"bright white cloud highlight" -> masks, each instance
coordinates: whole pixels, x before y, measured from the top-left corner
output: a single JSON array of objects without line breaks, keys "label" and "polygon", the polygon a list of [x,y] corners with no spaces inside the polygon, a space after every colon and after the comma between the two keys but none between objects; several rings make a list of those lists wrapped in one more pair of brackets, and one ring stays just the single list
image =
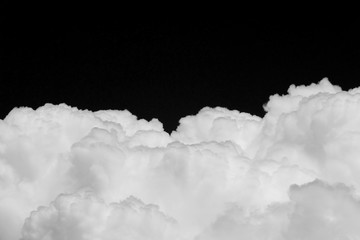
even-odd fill
[{"label": "bright white cloud highlight", "polygon": [[264,118],[224,108],[203,108],[197,115],[181,118],[179,127],[170,135],[164,131],[161,123],[155,119],[149,121],[139,120],[129,112],[112,110],[93,112],[68,106],[47,104],[35,110],[28,108],[14,108],[0,124],[0,239],[42,240],[151,239],[210,240],[215,239],[272,239],[276,240],[307,239],[360,239],[360,202],[360,88],[344,91],[324,79],[318,83],[307,86],[290,86],[288,94],[283,96],[273,95],[265,106],[267,113]]}]

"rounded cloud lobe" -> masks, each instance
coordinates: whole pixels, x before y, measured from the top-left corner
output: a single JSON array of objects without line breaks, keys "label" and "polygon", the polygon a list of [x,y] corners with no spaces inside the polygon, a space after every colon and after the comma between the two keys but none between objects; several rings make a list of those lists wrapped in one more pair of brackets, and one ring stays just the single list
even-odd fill
[{"label": "rounded cloud lobe", "polygon": [[307,86],[290,86],[287,96],[273,95],[265,106],[266,114],[263,118],[220,107],[213,108],[205,107],[196,115],[182,118],[176,131],[169,134],[164,131],[161,123],[156,119],[149,121],[138,119],[128,111],[107,110],[94,112],[79,109],[62,104],[58,105],[47,104],[35,110],[26,107],[13,109],[4,120],[0,120],[0,239],[43,240],[77,239],[185,239],[277,239],[360,239],[360,231],[356,225],[360,219],[360,163],[360,90],[356,88],[346,91],[324,79],[318,83]]},{"label": "rounded cloud lobe", "polygon": [[146,204],[132,196],[123,201],[116,203],[106,204],[103,200],[99,199],[91,192],[86,192],[76,193],[78,194],[62,194],[53,202],[47,207],[41,207],[36,211],[32,212],[30,217],[26,220],[23,229],[23,239],[35,240],[40,239],[125,239],[176,239],[175,231],[172,229],[175,221],[161,213],[156,205]]}]

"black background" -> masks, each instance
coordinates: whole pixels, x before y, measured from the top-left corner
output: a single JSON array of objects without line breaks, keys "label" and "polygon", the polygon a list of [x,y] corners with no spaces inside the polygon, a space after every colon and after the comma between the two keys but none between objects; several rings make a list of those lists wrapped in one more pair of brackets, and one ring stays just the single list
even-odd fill
[{"label": "black background", "polygon": [[63,103],[83,109],[95,110],[106,109],[127,109],[138,117],[147,119],[158,118],[164,125],[165,130],[169,132],[175,129],[180,118],[197,112],[204,106],[221,106],[261,116],[264,115],[263,106],[268,100],[269,96],[276,93],[285,94],[290,84],[308,84],[319,81],[324,77],[328,77],[333,84],[339,85],[344,89],[360,86],[360,59],[359,40],[355,29],[349,25],[318,24],[259,22],[236,22],[178,23],[144,21],[136,23],[94,22],[90,24],[74,23],[70,24],[23,21],[7,25],[2,33],[1,72],[0,118],[4,118],[13,107],[24,106],[36,108],[46,103]]}]

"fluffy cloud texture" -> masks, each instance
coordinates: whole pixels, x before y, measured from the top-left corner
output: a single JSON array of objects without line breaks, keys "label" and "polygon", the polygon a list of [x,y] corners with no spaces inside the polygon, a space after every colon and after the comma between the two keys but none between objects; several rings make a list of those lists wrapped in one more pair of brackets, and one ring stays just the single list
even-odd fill
[{"label": "fluffy cloud texture", "polygon": [[360,87],[346,91],[324,79],[318,83],[307,86],[290,86],[287,96],[273,95],[264,107],[267,112],[263,118],[221,107],[213,108],[205,107],[196,115],[182,118],[176,131],[169,134],[164,131],[161,123],[156,118],[150,121],[140,120],[127,111],[110,110],[93,112],[68,106],[47,104],[35,110],[23,107],[13,109],[4,120],[0,120],[0,240],[83,240],[152,239],[161,240],[264,239],[273,240],[327,239],[360,240]]}]

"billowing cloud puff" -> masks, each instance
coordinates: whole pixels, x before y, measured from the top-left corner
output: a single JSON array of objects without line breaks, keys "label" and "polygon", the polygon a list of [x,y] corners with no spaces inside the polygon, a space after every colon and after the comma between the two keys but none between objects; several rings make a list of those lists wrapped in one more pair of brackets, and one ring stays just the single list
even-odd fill
[{"label": "billowing cloud puff", "polygon": [[146,204],[132,196],[121,202],[108,204],[95,196],[90,192],[83,192],[74,194],[62,194],[48,207],[39,207],[37,211],[32,212],[30,216],[25,222],[22,234],[24,240],[51,239],[76,239],[80,240],[85,239],[102,239],[106,240],[115,239],[176,239],[177,235],[174,235],[173,226],[176,222],[162,213],[156,205]]},{"label": "billowing cloud puff", "polygon": [[331,186],[317,180],[301,186],[292,185],[289,193],[290,201],[282,204],[275,203],[270,205],[263,211],[249,211],[240,205],[234,204],[230,205],[223,215],[219,216],[216,221],[199,236],[195,239],[200,240],[224,239],[229,240],[242,238],[247,239],[277,239],[275,240],[326,239],[332,240],[339,239],[359,239],[360,231],[358,224],[360,220],[360,202],[353,194],[351,189],[342,184]]},{"label": "billowing cloud puff", "polygon": [[331,186],[319,181],[301,186],[293,186],[290,190],[290,197],[293,204],[292,209],[289,215],[289,222],[287,228],[284,233],[285,239],[345,239],[358,239],[360,235],[360,230],[358,226],[360,219],[360,202],[358,198],[354,196],[351,189],[342,184]]},{"label": "billowing cloud puff", "polygon": [[265,107],[266,115],[262,118],[245,113],[220,107],[214,108],[205,107],[196,115],[182,118],[176,131],[168,134],[157,119],[147,121],[138,119],[128,111],[107,110],[94,112],[79,109],[62,104],[58,105],[47,104],[35,110],[26,107],[13,109],[4,120],[0,121],[0,239],[77,239],[240,239],[360,239],[360,234],[355,223],[359,222],[360,170],[360,87],[346,91],[324,79],[318,83],[307,86],[290,86],[288,94],[271,96]]}]

